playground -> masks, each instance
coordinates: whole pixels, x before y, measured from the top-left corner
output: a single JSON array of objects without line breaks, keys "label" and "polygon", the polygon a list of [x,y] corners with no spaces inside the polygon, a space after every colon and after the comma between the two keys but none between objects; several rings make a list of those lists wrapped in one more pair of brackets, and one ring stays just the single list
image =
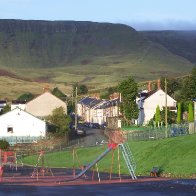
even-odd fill
[{"label": "playground", "polygon": [[[145,184],[145,183],[164,182],[168,182],[172,180],[171,178],[165,178],[159,177],[155,174],[146,176],[136,176],[135,174],[136,164],[129,145],[120,133],[111,132],[107,145],[99,146],[99,153],[95,153],[95,151],[91,151],[91,154],[94,153],[93,159],[89,159],[88,153],[85,153],[85,157],[81,157],[81,154],[77,151],[81,150],[74,147],[69,149],[68,153],[70,156],[66,159],[71,159],[70,161],[71,165],[68,165],[67,162],[59,158],[65,158],[61,153],[57,160],[62,162],[63,167],[54,167],[54,164],[51,164],[51,157],[43,150],[38,151],[36,155],[33,155],[32,164],[28,165],[23,163],[23,158],[19,155],[21,154],[14,151],[5,151],[1,150],[1,185],[8,186],[35,186],[39,187],[58,186],[66,186],[89,185],[98,185],[119,184],[130,184],[130,186],[140,183]],[[108,163],[103,165],[106,170],[104,171],[100,169],[103,162]],[[123,162],[126,169],[126,175],[123,171]],[[156,169],[152,172],[156,172]],[[54,157],[53,162],[55,163]]]},{"label": "playground", "polygon": [[[100,155],[97,156],[94,160],[87,164],[81,163],[78,157],[76,148],[69,149],[72,155],[73,163],[71,168],[66,167],[62,168],[51,168],[45,155],[45,150],[40,150],[37,155],[35,161],[32,166],[27,166],[23,164],[23,159],[16,152],[12,151],[5,151],[1,150],[1,164],[0,171],[1,183],[17,184],[30,185],[48,185],[52,183],[54,185],[79,184],[116,183],[135,181],[138,179],[135,174],[136,164],[130,148],[128,144],[125,141],[120,131],[111,132],[107,146]],[[109,172],[100,172],[98,163],[106,157],[110,152],[111,158]],[[121,169],[120,158],[123,158],[127,168],[129,175],[121,175]],[[113,174],[114,163],[114,159],[117,159],[118,174]],[[116,153],[117,157],[114,157]],[[117,153],[113,152],[117,151]]]}]

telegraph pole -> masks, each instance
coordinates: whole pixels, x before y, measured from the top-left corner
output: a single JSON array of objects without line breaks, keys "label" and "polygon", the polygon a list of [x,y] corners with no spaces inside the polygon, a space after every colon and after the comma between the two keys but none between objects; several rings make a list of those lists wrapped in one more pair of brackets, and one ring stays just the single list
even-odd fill
[{"label": "telegraph pole", "polygon": [[168,131],[167,133],[168,129],[167,131],[168,126],[167,117],[167,82],[165,77],[165,136],[167,139],[168,135]]},{"label": "telegraph pole", "polygon": [[77,88],[76,86],[75,93],[75,130],[77,130]]}]

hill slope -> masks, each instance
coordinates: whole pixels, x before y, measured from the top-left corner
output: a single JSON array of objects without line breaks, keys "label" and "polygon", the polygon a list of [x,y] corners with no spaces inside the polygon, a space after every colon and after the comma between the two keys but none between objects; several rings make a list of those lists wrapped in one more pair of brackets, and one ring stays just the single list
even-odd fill
[{"label": "hill slope", "polygon": [[196,64],[196,31],[146,31],[142,32],[142,34],[152,41],[160,44],[167,48],[170,51],[175,54],[183,57],[187,59],[191,62],[195,64]]},{"label": "hill slope", "polygon": [[[141,34],[130,27],[120,24],[99,23],[89,22],[63,21],[34,21],[12,20],[0,20],[0,74],[6,78],[13,79],[19,79],[25,82],[36,81],[42,81],[54,84],[65,84],[69,85],[78,82],[86,84],[91,88],[103,88],[116,84],[127,76],[132,75],[137,81],[155,79],[161,76],[177,76],[189,73],[193,66],[191,62],[182,57],[173,54],[161,45],[150,41]],[[9,97],[13,89],[8,83],[4,88],[0,87],[0,99],[2,95]],[[5,92],[5,88],[8,90]]]}]

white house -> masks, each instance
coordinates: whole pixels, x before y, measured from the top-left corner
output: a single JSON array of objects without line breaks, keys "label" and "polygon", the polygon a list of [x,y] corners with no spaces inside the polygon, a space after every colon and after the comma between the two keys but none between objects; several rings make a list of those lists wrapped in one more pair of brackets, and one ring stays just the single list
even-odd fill
[{"label": "white house", "polygon": [[43,118],[47,116],[52,114],[53,110],[60,107],[63,107],[66,115],[67,113],[67,104],[63,101],[49,92],[44,92],[44,93],[35,98],[27,103],[26,104],[26,108],[25,110],[29,113],[37,117],[39,117]]},{"label": "white house", "polygon": [[15,108],[19,108],[23,110],[25,110],[26,105],[26,101],[14,100],[13,100],[11,104],[11,110],[14,110]]},{"label": "white house", "polygon": [[173,98],[168,95],[166,96],[165,93],[162,89],[160,89],[156,91],[144,92],[140,93],[140,97],[136,100],[138,105],[139,111],[138,124],[147,124],[153,117],[156,111],[156,107],[159,106],[161,110],[165,107],[166,103],[166,97],[167,97],[167,108],[171,110],[176,111],[176,102]]},{"label": "white house", "polygon": [[8,103],[4,100],[0,100],[0,113],[2,109],[3,111],[3,109],[7,104]]},{"label": "white house", "polygon": [[96,98],[88,97],[86,97],[82,99],[78,102],[77,107],[77,112],[78,116],[79,116],[86,122],[88,122],[92,123],[93,121],[93,119],[94,107],[104,101]]},{"label": "white house", "polygon": [[118,105],[120,100],[117,98],[109,100],[104,100],[88,97],[84,97],[86,98],[81,99],[77,105],[77,111],[79,116],[86,122],[102,124],[106,122],[106,118],[108,117],[112,117],[120,115],[119,114],[119,109]]},{"label": "white house", "polygon": [[15,109],[0,116],[0,137],[19,136],[36,136],[34,137],[43,136],[43,138],[46,134],[46,130],[47,128],[46,126],[46,122],[37,118],[34,116],[18,108]]}]

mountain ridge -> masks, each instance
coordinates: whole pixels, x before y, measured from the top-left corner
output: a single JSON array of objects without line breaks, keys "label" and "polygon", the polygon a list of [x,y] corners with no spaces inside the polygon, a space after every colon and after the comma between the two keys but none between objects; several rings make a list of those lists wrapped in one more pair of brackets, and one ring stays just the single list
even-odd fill
[{"label": "mountain ridge", "polygon": [[190,61],[183,57],[173,53],[166,47],[156,42],[152,41],[142,34],[131,27],[121,24],[104,23],[69,21],[64,21],[10,20],[0,20],[0,62],[1,76],[5,78],[2,82],[7,88],[0,86],[0,93],[6,94],[5,89],[13,94],[13,86],[7,81],[18,78],[20,85],[27,81],[28,85],[31,81],[46,82],[56,85],[71,85],[77,82],[85,84],[91,89],[101,88],[105,88],[109,86],[113,86],[117,84],[128,76],[132,76],[138,81],[154,80],[162,76],[169,77],[175,77],[189,73],[194,66]]}]

